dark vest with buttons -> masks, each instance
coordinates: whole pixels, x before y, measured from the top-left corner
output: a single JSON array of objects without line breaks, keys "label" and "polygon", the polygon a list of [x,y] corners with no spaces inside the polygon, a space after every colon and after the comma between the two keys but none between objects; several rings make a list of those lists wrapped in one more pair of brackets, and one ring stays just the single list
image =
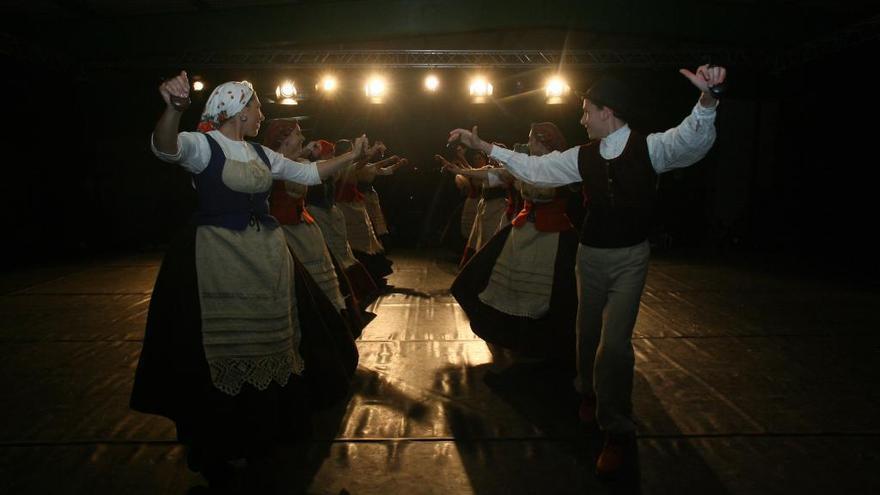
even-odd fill
[{"label": "dark vest with buttons", "polygon": [[[249,224],[255,226],[261,225],[274,230],[278,225],[277,220],[269,214],[269,206],[268,199],[272,188],[263,192],[250,194],[233,191],[222,182],[222,174],[226,157],[218,142],[205,133],[211,152],[211,156],[208,166],[200,173],[194,175],[194,183],[198,193],[198,207],[193,219],[196,225],[209,225],[222,227],[233,230],[245,230]],[[254,143],[247,143],[252,146],[265,165],[271,169],[270,162],[261,145]]]},{"label": "dark vest with buttons", "polygon": [[586,214],[580,236],[580,242],[585,245],[598,248],[618,248],[636,245],[646,240],[652,228],[656,191],[657,175],[651,163],[646,137],[632,130],[621,156],[610,160],[601,157],[598,140],[580,147],[578,158],[578,168],[583,181]]}]

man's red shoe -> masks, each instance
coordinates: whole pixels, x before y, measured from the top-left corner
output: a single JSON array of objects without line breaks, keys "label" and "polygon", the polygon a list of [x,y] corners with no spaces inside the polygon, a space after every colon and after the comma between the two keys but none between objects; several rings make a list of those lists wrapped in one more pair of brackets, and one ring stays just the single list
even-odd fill
[{"label": "man's red shoe", "polygon": [[606,438],[603,448],[596,462],[596,474],[599,479],[613,479],[620,473],[621,469],[633,456],[635,449],[635,438],[633,434],[608,434]]}]

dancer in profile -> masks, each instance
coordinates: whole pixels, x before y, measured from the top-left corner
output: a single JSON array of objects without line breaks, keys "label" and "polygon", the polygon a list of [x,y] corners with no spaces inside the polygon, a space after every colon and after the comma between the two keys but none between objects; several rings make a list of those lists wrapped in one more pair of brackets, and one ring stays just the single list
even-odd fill
[{"label": "dancer in profile", "polygon": [[409,163],[408,159],[400,158],[395,155],[379,162],[369,163],[360,169],[357,173],[357,187],[363,197],[364,204],[367,210],[375,235],[387,252],[390,239],[390,233],[385,215],[381,206],[379,196],[373,184],[377,176],[391,176],[399,169]]},{"label": "dancer in profile", "polygon": [[[481,178],[483,174],[470,175],[466,174],[458,174],[467,177],[472,184],[478,184],[479,190],[479,197],[473,224],[464,253],[460,262],[460,266],[464,266],[476,252],[480,250],[492,237],[498,229],[499,224],[507,209],[507,181],[489,181]],[[473,168],[460,170],[485,171],[499,167],[494,160],[488,160],[484,153],[478,152],[474,154]]]},{"label": "dancer in profile", "polygon": [[[360,167],[356,166],[349,167],[340,177],[336,193],[336,206],[342,212],[345,219],[348,241],[355,258],[362,263],[370,274],[373,280],[380,289],[387,289],[387,277],[393,272],[392,267],[393,262],[385,256],[384,247],[377,238],[372,226],[363,195],[358,189],[358,175],[361,167],[367,165],[362,163]],[[351,146],[351,141],[343,140],[336,143],[336,153],[347,152]],[[385,151],[384,145],[380,145],[368,157],[372,158]]]},{"label": "dancer in profile", "polygon": [[600,476],[613,476],[633,453],[635,427],[632,417],[632,391],[635,360],[631,338],[647,273],[650,249],[647,241],[656,200],[657,174],[694,164],[704,157],[714,142],[717,101],[710,88],[723,83],[726,77],[725,68],[703,65],[694,72],[684,69],[680,71],[700,92],[699,101],[680,125],[667,131],[645,135],[631,129],[628,124],[634,105],[629,86],[613,78],[599,79],[584,96],[581,123],[593,141],[589,144],[540,156],[530,156],[493,146],[478,137],[476,130],[456,129],[450,132],[449,140],[483,151],[496,159],[519,180],[540,187],[556,187],[582,181],[587,204],[577,257],[578,302],[577,335],[578,374],[576,385],[583,396],[579,414],[584,422],[596,421],[607,439],[595,465]]},{"label": "dancer in profile", "polygon": [[[354,338],[359,336],[365,324],[365,320],[360,309],[353,298],[343,297],[343,288],[350,292],[347,278],[343,275],[340,279],[321,230],[305,204],[305,196],[309,186],[285,181],[274,181],[270,201],[270,212],[279,222],[295,262],[301,264],[311,278],[324,293],[328,302],[344,317]],[[303,160],[302,156],[311,150],[303,147],[304,136],[296,119],[274,119],[268,122],[263,144],[272,149],[293,160]]]},{"label": "dancer in profile", "polygon": [[[320,228],[334,261],[339,279],[347,278],[351,290],[349,294],[342,294],[349,299],[353,299],[355,305],[364,311],[380,295],[380,291],[367,270],[354,256],[348,241],[345,217],[336,204],[336,186],[341,170],[323,180],[319,186],[309,186],[306,197],[306,203],[312,216]],[[318,140],[312,155],[312,159],[327,160],[334,157],[336,145],[326,140]]]},{"label": "dancer in profile", "polygon": [[[460,272],[453,283],[451,292],[467,315],[473,331],[487,342],[498,360],[505,360],[499,348],[508,349],[515,359],[531,358],[545,361],[574,375],[575,361],[575,324],[577,309],[575,274],[575,255],[577,248],[577,235],[564,211],[569,192],[564,188],[541,188],[516,182],[525,203],[516,216],[481,249]],[[554,123],[532,124],[529,136],[529,149],[537,156],[566,149],[566,141]],[[450,172],[476,178],[494,186],[503,185],[511,175],[501,168],[465,169],[445,160],[444,168]]]},{"label": "dancer in profile", "polygon": [[277,221],[269,215],[268,198],[273,179],[314,185],[362,156],[367,144],[365,136],[357,139],[350,153],[319,163],[298,163],[260,145],[244,141],[257,135],[263,117],[257,95],[248,82],[227,82],[216,87],[206,102],[198,132],[178,132],[182,112],[187,105],[190,85],[185,71],[158,86],[165,107],[152,136],[152,150],[161,160],[179,165],[192,174],[199,201],[192,223],[177,238],[164,257],[151,298],[143,346],[135,376],[130,406],[135,410],[164,416],[174,421],[179,439],[187,448],[188,467],[203,474],[213,485],[227,486],[245,466],[251,492],[272,489],[274,450],[279,441],[295,440],[307,434],[310,409],[302,375],[306,366],[300,345],[310,334],[299,323],[294,265]]}]

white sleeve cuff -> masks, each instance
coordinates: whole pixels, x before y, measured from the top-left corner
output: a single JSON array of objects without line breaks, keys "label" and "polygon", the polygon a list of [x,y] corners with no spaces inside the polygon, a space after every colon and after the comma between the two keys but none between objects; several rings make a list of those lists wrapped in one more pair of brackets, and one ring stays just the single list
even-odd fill
[{"label": "white sleeve cuff", "polygon": [[180,139],[178,135],[177,140],[177,152],[173,154],[166,153],[161,151],[156,147],[154,134],[151,134],[150,144],[151,150],[156,157],[163,161],[170,163],[178,163],[180,160],[182,152],[182,147],[180,144]]},{"label": "white sleeve cuff", "polygon": [[714,117],[716,114],[716,110],[720,102],[717,99],[712,107],[705,107],[698,101],[695,106],[693,110],[693,115],[698,118],[705,118]]}]

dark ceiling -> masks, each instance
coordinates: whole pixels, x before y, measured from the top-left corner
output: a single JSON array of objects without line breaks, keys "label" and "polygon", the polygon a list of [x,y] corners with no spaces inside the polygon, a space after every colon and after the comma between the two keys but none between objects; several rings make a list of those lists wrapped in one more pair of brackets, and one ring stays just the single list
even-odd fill
[{"label": "dark ceiling", "polygon": [[[739,50],[764,56],[784,54],[827,39],[844,37],[854,29],[860,32],[855,40],[846,38],[847,44],[878,34],[878,1],[862,1],[702,0],[659,1],[611,0],[519,2],[494,0],[406,1],[382,0],[356,1],[190,0],[8,0],[0,6],[0,52],[19,57],[42,57],[43,61],[66,60],[89,64],[125,63],[134,66],[156,63],[157,57],[172,63],[181,52],[252,50],[626,50],[718,51]],[[840,41],[824,41],[842,50]]]}]

